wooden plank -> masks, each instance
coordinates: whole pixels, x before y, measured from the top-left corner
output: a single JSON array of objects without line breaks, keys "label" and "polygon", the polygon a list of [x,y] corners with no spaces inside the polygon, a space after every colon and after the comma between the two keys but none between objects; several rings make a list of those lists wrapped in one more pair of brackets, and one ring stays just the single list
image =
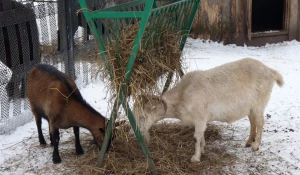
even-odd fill
[{"label": "wooden plank", "polygon": [[248,40],[252,41],[251,40],[252,30],[251,31],[252,27],[252,0],[247,0],[247,32]]}]

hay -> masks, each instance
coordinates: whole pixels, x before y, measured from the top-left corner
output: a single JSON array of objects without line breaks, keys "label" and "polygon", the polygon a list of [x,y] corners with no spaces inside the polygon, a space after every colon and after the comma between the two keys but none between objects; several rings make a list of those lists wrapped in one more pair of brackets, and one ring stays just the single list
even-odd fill
[{"label": "hay", "polygon": [[[158,79],[169,71],[179,71],[183,69],[182,66],[181,52],[179,48],[180,42],[182,35],[181,31],[176,32],[170,29],[163,29],[153,32],[153,28],[158,28],[158,25],[165,25],[161,23],[154,23],[147,27],[143,37],[141,45],[139,49],[133,69],[126,96],[131,96],[135,99],[137,95],[142,93],[159,94],[161,93],[157,87],[157,83]],[[103,62],[97,64],[97,69],[95,76],[100,74],[102,78],[108,80],[106,89],[114,96],[116,92],[124,82],[124,78],[126,70],[126,67],[130,57],[135,38],[139,28],[139,23],[128,25],[119,31],[118,40],[116,40],[116,32],[110,28],[111,35],[113,39],[105,45],[107,51],[106,62],[112,69],[114,79],[111,80]],[[115,26],[113,25],[105,25],[108,26]]]},{"label": "hay", "polygon": [[[190,163],[190,159],[194,152],[194,141],[193,137],[194,129],[193,127],[184,126],[176,124],[160,124],[158,125],[154,125],[151,130],[151,143],[148,147],[159,174],[220,174],[224,166],[234,165],[236,158],[233,154],[226,153],[225,148],[212,143],[217,139],[220,139],[219,128],[214,125],[209,125],[205,133],[206,143],[205,152],[201,157],[201,163]],[[103,168],[98,168],[95,166],[98,158],[98,150],[94,146],[87,151],[85,151],[85,155],[79,157],[75,160],[73,155],[67,156],[66,154],[63,161],[68,161],[67,166],[72,170],[72,174],[150,174],[146,160],[135,137],[128,136],[128,132],[130,128],[127,124],[116,131],[116,137],[112,144],[112,146],[106,155]],[[83,142],[82,145],[85,150],[88,146]]]}]

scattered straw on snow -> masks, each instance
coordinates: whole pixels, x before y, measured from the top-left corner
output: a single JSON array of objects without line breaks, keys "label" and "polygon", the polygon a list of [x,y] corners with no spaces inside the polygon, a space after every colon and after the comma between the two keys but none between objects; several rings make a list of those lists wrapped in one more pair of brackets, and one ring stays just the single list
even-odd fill
[{"label": "scattered straw on snow", "polygon": [[[48,146],[44,148],[40,146],[35,142],[30,142],[31,138],[24,139],[21,144],[29,143],[28,155],[20,157],[16,156],[8,160],[5,167],[6,172],[12,171],[18,167],[22,167],[25,160],[31,164],[31,168],[26,167],[28,172],[38,172],[43,174],[59,172],[63,172],[63,174],[150,174],[146,160],[135,137],[128,136],[130,127],[125,124],[117,130],[111,147],[105,157],[103,169],[96,167],[98,155],[98,149],[95,145],[91,145],[92,136],[87,133],[81,133],[81,144],[86,154],[79,156],[75,154],[74,141],[74,136],[68,139],[61,139],[60,148],[60,153],[62,160],[62,164],[52,164],[52,153],[53,147]],[[151,136],[151,143],[148,147],[159,174],[217,174],[222,173],[223,167],[233,165],[237,159],[234,155],[226,152],[226,147],[214,144],[215,140],[221,139],[219,132],[219,126],[213,125],[209,125],[205,133],[206,143],[205,152],[201,157],[201,163],[191,163],[190,159],[194,153],[194,141],[193,137],[194,131],[194,127],[184,126],[177,123],[171,124],[162,124],[154,125],[150,132]],[[39,167],[38,165],[39,157],[42,154],[46,160],[45,164]],[[71,136],[72,131],[67,130]]]}]

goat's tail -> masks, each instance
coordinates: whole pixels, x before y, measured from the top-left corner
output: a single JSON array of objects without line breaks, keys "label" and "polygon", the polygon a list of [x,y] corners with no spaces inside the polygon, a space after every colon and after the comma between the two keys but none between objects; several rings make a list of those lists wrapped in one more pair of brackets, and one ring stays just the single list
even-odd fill
[{"label": "goat's tail", "polygon": [[284,82],[283,78],[281,74],[275,70],[272,69],[272,73],[275,79],[278,86],[282,87],[284,83]]}]

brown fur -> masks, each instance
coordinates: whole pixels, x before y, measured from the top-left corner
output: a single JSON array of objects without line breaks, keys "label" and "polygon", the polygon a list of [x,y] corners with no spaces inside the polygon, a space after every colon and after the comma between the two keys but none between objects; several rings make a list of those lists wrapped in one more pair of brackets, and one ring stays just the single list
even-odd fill
[{"label": "brown fur", "polygon": [[74,132],[76,141],[75,145],[77,154],[83,154],[83,151],[79,141],[79,127],[83,127],[89,130],[92,134],[98,146],[100,146],[103,140],[105,127],[105,118],[84,101],[75,83],[70,77],[54,68],[53,66],[41,64],[34,67],[31,71],[28,78],[28,86],[27,94],[33,114],[34,114],[38,130],[40,144],[46,144],[41,129],[41,117],[45,118],[49,123],[51,144],[54,144],[53,161],[55,163],[60,163],[61,161],[58,151],[59,135],[59,129],[66,129],[74,126]]}]

